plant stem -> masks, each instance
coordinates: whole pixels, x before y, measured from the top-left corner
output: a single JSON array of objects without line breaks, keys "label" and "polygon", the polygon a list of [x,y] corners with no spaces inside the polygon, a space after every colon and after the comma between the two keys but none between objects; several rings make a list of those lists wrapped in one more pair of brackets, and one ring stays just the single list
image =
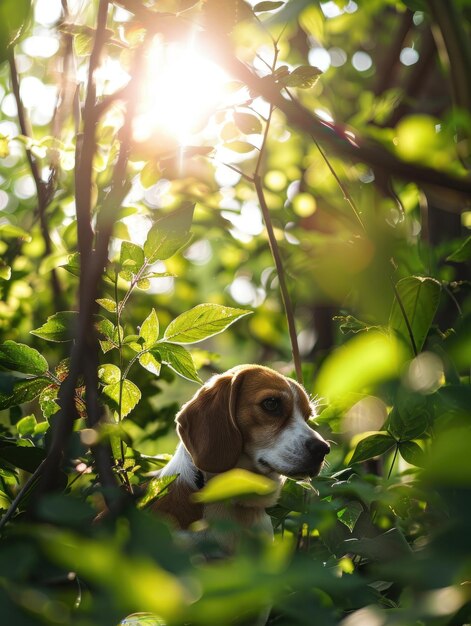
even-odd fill
[{"label": "plant stem", "polygon": [[405,308],[394,281],[391,276],[389,276],[396,300],[397,300],[402,315],[405,323],[411,344],[412,349],[415,357],[418,355],[418,351],[417,347],[410,322],[407,315]]},{"label": "plant stem", "polygon": [[389,481],[390,476],[391,478],[392,471],[396,461],[399,450],[399,443],[396,443],[395,451],[387,477]]},{"label": "plant stem", "polygon": [[286,316],[292,351],[294,365],[298,382],[303,383],[302,369],[296,330],[294,312],[286,281],[284,269],[278,245],[271,220],[271,218],[264,194],[260,177],[258,174],[254,176],[254,184],[267,231],[270,248],[275,265],[279,281],[281,294]]},{"label": "plant stem", "polygon": [[[270,213],[265,196],[260,171],[268,137],[273,113],[275,107],[271,102],[269,112],[266,122],[261,145],[253,177],[253,183],[255,188],[266,227],[270,249],[275,265],[279,282],[281,295],[288,327],[294,365],[297,379],[300,384],[303,384],[302,366],[297,336],[294,311],[286,281],[283,263],[277,240],[275,235]],[[272,71],[276,70],[275,69],[279,51],[276,42],[273,41],[275,51],[273,60]]]},{"label": "plant stem", "polygon": [[4,515],[0,521],[0,531],[4,527],[14,514],[26,492],[27,492],[36,481],[42,473],[44,469],[45,465],[45,461],[42,461],[20,490]]},{"label": "plant stem", "polygon": [[[42,237],[44,242],[44,256],[47,257],[52,253],[51,239],[46,218],[46,210],[52,197],[54,184],[52,179],[47,183],[43,181],[40,172],[36,159],[29,148],[26,146],[26,155],[30,169],[35,185],[38,205],[37,209]],[[32,138],[32,132],[30,123],[21,99],[19,79],[13,48],[9,48],[8,55],[12,88],[18,112],[18,119],[21,131],[25,137]],[[56,310],[62,309],[62,289],[57,274],[56,269],[52,267],[51,274],[51,285],[54,298],[54,306]]]}]

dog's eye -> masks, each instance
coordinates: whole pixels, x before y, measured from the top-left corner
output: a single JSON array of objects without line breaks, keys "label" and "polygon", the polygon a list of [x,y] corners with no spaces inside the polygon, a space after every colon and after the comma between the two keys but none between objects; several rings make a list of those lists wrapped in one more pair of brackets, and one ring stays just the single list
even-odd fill
[{"label": "dog's eye", "polygon": [[271,413],[274,413],[279,411],[281,407],[281,401],[279,398],[273,397],[269,397],[262,401],[261,406],[267,411]]}]

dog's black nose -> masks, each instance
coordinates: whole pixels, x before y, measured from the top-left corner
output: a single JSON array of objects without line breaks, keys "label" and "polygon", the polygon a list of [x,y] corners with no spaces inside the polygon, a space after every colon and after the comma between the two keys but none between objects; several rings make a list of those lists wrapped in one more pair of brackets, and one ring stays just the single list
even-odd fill
[{"label": "dog's black nose", "polygon": [[323,459],[325,455],[330,452],[330,446],[327,442],[320,438],[312,437],[306,441],[306,446],[310,455],[316,458]]}]

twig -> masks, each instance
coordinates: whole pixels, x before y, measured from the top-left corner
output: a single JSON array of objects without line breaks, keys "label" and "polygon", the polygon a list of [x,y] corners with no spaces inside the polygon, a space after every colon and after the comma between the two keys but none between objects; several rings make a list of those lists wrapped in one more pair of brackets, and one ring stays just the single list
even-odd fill
[{"label": "twig", "polygon": [[254,176],[254,184],[267,231],[270,248],[275,264],[278,276],[282,298],[286,316],[292,351],[294,365],[298,382],[303,383],[303,378],[302,369],[296,330],[294,313],[289,293],[286,282],[285,274],[280,252],[274,231],[269,210],[265,198],[260,176],[258,174]]},{"label": "twig", "polygon": [[45,461],[42,461],[28,479],[20,490],[16,496],[0,521],[0,532],[10,519],[11,519],[19,505],[22,499],[26,493],[43,472],[45,464]]},{"label": "twig", "polygon": [[[262,181],[260,175],[260,170],[268,137],[274,105],[270,104],[269,112],[265,126],[262,142],[253,177],[253,181],[266,227],[271,252],[274,260],[279,282],[281,295],[288,327],[294,365],[297,379],[299,383],[303,384],[302,366],[297,337],[294,312],[289,292],[287,286],[283,264],[277,240],[274,231],[270,213],[265,197]],[[272,70],[276,65],[278,50],[274,41],[275,52]]]},{"label": "twig", "polygon": [[[107,37],[106,29],[109,0],[100,0],[95,38],[89,62],[87,87],[85,103],[83,113],[83,131],[82,136],[77,138],[76,149],[76,174],[75,178],[78,239],[78,246],[81,254],[82,276],[91,254],[94,236],[91,224],[91,191],[93,176],[93,158],[96,148],[96,130],[97,118],[95,109],[96,101],[96,87],[94,74],[99,64],[101,53]],[[83,288],[87,288],[81,280],[81,296]]]},{"label": "twig", "polygon": [[[49,256],[52,251],[51,241],[46,216],[46,210],[49,204],[53,194],[53,180],[47,183],[43,181],[35,158],[30,149],[26,146],[26,154],[30,169],[35,183],[38,206],[37,207],[41,231],[44,243],[44,256]],[[14,53],[13,46],[8,49],[8,57],[12,87],[12,89],[17,107],[19,124],[22,134],[26,137],[32,138],[32,130],[24,107],[21,99],[18,73]],[[61,309],[61,294],[62,292],[55,268],[53,268],[50,275],[55,307],[56,311]]]},{"label": "twig", "polygon": [[[261,96],[285,114],[288,122],[303,132],[313,136],[321,145],[326,146],[341,157],[363,162],[402,179],[428,185],[450,189],[465,194],[471,193],[471,177],[457,177],[451,174],[418,164],[404,162],[378,143],[360,135],[355,130],[355,139],[350,139],[339,126],[324,122],[305,108],[298,102],[293,102],[283,97],[276,82],[268,76],[261,78],[234,56],[226,40],[218,39],[218,61],[236,78],[246,84],[249,89]],[[463,206],[457,206],[456,211],[465,210]]]}]

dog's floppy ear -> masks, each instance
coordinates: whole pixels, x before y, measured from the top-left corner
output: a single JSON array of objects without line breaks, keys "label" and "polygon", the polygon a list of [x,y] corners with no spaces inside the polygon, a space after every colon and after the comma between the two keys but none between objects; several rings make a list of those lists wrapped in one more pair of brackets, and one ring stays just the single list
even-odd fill
[{"label": "dog's floppy ear", "polygon": [[194,397],[182,407],[176,418],[177,426],[177,431],[185,447],[191,456],[196,467],[203,471],[211,473],[219,473],[231,469],[235,464],[242,451],[243,439],[236,422],[236,408],[238,394],[243,377],[243,371],[230,372],[214,377],[202,387]]}]

